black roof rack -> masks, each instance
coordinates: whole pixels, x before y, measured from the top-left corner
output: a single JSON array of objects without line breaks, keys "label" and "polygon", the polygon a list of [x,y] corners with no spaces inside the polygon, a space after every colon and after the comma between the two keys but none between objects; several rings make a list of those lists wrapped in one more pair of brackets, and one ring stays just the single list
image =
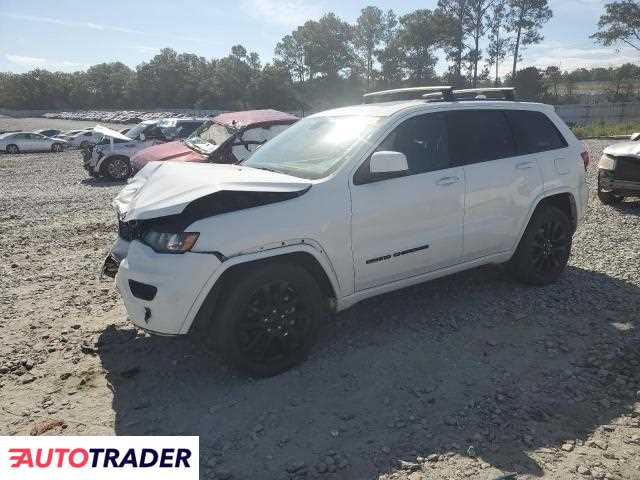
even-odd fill
[{"label": "black roof rack", "polygon": [[404,100],[421,99],[426,98],[427,95],[436,95],[440,98],[449,100],[453,100],[452,96],[453,88],[450,86],[429,86],[425,87],[414,87],[395,89],[373,92],[363,95],[364,104],[372,103]]},{"label": "black roof rack", "polygon": [[515,88],[511,87],[490,87],[486,88],[478,88],[454,90],[453,93],[457,101],[458,100],[500,100],[515,101]]},{"label": "black roof rack", "polygon": [[451,86],[431,86],[427,87],[415,87],[387,90],[370,93],[363,95],[364,104],[402,100],[423,99],[429,101],[443,101],[448,102],[460,100],[498,100],[515,101],[515,88],[511,87],[492,87],[454,90]]}]

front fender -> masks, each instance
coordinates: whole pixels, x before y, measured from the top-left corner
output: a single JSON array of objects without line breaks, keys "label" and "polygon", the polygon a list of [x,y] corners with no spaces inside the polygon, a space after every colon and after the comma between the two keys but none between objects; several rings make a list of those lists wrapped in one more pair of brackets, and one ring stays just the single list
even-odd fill
[{"label": "front fender", "polygon": [[339,296],[341,291],[338,277],[330,260],[320,245],[316,241],[304,239],[280,242],[276,245],[267,245],[258,248],[253,251],[240,253],[231,257],[223,258],[220,268],[213,272],[202,287],[189,311],[179,333],[184,334],[188,333],[197,315],[209,294],[223,274],[230,269],[238,265],[251,263],[257,261],[295,253],[306,253],[312,255],[322,268],[330,282],[334,291]]}]

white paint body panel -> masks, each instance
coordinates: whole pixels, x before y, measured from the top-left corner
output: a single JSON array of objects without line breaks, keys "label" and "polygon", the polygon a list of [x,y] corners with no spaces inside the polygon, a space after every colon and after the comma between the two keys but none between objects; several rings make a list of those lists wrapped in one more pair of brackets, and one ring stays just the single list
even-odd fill
[{"label": "white paint body panel", "polygon": [[[281,174],[231,165],[151,163],[137,174],[114,201],[117,212],[127,220],[141,220],[179,213],[193,200],[220,190],[241,190],[304,193],[296,198],[197,220],[187,230],[201,233],[191,253],[180,255],[157,254],[137,240],[132,242],[115,278],[130,316],[137,325],[164,334],[186,334],[207,295],[225,271],[238,264],[299,251],[313,256],[324,270],[334,290],[337,311],[366,298],[487,263],[505,262],[511,257],[539,201],[550,195],[567,192],[573,196],[578,220],[583,218],[587,197],[584,169],[580,155],[583,147],[549,107],[543,105],[493,101],[481,102],[431,103],[410,101],[354,106],[315,115],[373,115],[385,118],[365,146],[353,151],[336,172],[321,180],[306,180]],[[353,173],[396,125],[417,114],[468,108],[520,109],[542,111],[552,119],[569,144],[568,148],[532,155],[520,156],[354,186]],[[157,285],[159,295],[150,303],[133,297],[127,286],[130,279]],[[153,310],[149,323],[144,322],[144,306]],[[393,253],[402,252],[425,245],[429,247],[393,257]],[[391,254],[389,261],[367,262]],[[445,178],[457,178],[457,182],[440,182]]]}]

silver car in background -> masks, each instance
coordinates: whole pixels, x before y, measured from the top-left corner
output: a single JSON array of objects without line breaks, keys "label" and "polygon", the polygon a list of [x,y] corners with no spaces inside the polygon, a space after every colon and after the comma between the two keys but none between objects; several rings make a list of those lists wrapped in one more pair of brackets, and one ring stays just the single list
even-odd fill
[{"label": "silver car in background", "polygon": [[37,133],[25,132],[12,132],[0,134],[0,151],[13,154],[24,152],[41,152],[45,151],[62,152],[67,144],[65,140],[46,137]]}]

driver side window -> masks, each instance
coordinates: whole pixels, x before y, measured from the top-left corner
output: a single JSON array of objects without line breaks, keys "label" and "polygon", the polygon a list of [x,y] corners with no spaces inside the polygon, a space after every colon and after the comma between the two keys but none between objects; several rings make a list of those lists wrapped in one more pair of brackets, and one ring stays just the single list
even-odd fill
[{"label": "driver side window", "polygon": [[387,150],[396,151],[406,154],[409,170],[409,174],[418,174],[449,168],[449,159],[447,125],[445,114],[441,113],[434,113],[411,118],[400,124],[382,143],[376,151]]},{"label": "driver side window", "polygon": [[[450,168],[448,141],[448,133],[446,117],[444,113],[431,113],[410,118],[399,125],[381,142],[375,151],[393,151],[402,153],[407,157],[408,171],[401,176],[420,174]],[[389,178],[396,178],[398,174],[388,177],[372,177],[370,173],[369,160],[368,158],[357,171],[353,182],[357,184],[383,180]]]}]

